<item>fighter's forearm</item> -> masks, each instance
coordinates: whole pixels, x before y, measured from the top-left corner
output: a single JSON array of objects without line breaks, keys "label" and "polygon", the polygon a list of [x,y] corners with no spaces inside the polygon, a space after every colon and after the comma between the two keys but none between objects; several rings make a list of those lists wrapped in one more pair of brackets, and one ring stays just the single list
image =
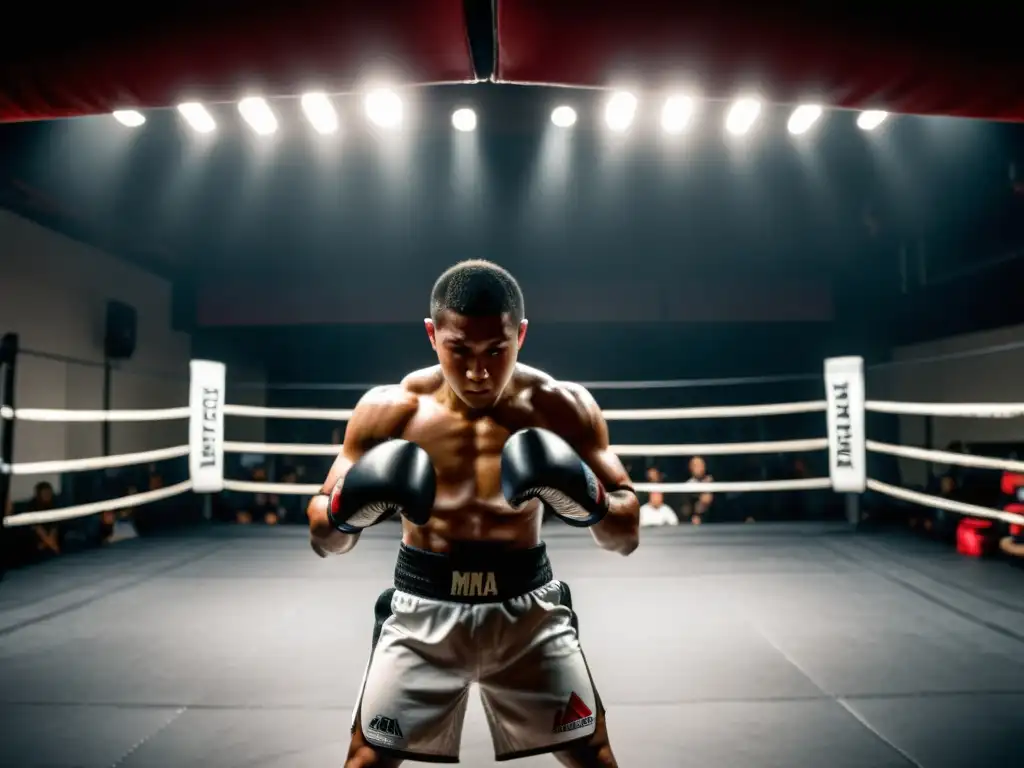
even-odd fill
[{"label": "fighter's forearm", "polygon": [[354,547],[359,539],[359,534],[352,534],[339,531],[330,523],[328,512],[328,499],[326,495],[320,494],[312,498],[307,507],[307,515],[310,527],[310,543],[313,551],[321,557],[346,553]]},{"label": "fighter's forearm", "polygon": [[640,503],[634,491],[625,489],[608,493],[608,514],[598,523],[591,526],[590,530],[597,544],[603,548],[624,555],[630,555],[639,545],[639,513]]}]

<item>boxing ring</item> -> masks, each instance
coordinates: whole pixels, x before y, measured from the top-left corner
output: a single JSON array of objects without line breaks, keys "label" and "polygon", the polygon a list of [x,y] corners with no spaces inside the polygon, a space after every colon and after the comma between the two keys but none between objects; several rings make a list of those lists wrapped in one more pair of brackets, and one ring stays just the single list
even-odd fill
[{"label": "boxing ring", "polygon": [[[869,455],[889,456],[997,471],[1024,472],[1024,462],[897,445],[865,434],[868,413],[995,419],[1024,417],[1024,403],[947,404],[881,401],[867,398],[863,361],[855,357],[826,360],[819,399],[790,403],[603,411],[614,435],[616,421],[738,419],[804,414],[821,415],[821,438],[704,444],[613,445],[622,457],[759,455],[822,452],[829,471],[818,478],[701,483],[701,493],[834,492],[845,495],[846,523],[690,526],[641,532],[641,548],[625,560],[598,549],[585,532],[549,523],[543,528],[557,576],[572,584],[585,648],[607,711],[612,743],[621,766],[975,766],[1019,764],[1024,690],[1024,592],[1019,572],[1003,563],[968,558],[897,532],[857,532],[863,492],[1011,526],[1024,524],[1024,516],[921,493],[869,476]],[[374,599],[391,578],[398,537],[397,525],[370,528],[352,554],[322,561],[310,555],[303,528],[202,525],[129,541],[9,572],[0,586],[0,766],[319,766],[341,764],[348,741],[350,715],[369,648]],[[111,411],[20,408],[4,386],[2,475],[5,494],[11,477],[122,467],[188,456],[188,480],[117,499],[6,516],[5,529],[67,521],[196,493],[235,492],[309,496],[319,483],[265,483],[226,476],[227,455],[335,456],[338,445],[227,441],[224,420],[251,418],[345,423],[352,411],[233,404],[224,364],[193,360],[189,403],[160,409]],[[19,422],[187,421],[189,442],[154,450],[92,459],[16,463],[11,452]],[[482,712],[473,697],[464,733],[462,764],[494,765]],[[638,491],[694,493],[688,483],[637,483]],[[553,765],[550,756],[523,760],[524,765]]]}]

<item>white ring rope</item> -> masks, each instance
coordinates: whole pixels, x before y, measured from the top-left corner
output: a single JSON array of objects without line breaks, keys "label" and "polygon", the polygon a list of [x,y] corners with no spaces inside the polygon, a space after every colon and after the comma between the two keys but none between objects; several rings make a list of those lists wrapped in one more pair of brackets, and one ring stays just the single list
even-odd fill
[{"label": "white ring rope", "polygon": [[98,513],[134,507],[172,497],[190,491],[192,487],[192,481],[188,480],[171,486],[113,499],[57,509],[9,515],[2,520],[5,527],[14,527],[59,522],[91,515]]},{"label": "white ring rope", "polygon": [[85,410],[22,408],[13,409],[4,405],[0,410],[0,418],[39,422],[145,422],[186,419],[191,417],[191,409],[187,406],[171,408],[126,410]]},{"label": "white ring rope", "polygon": [[272,407],[224,404],[224,414],[228,416],[238,416],[271,418],[346,421],[352,417],[353,409],[329,409],[307,408]]},{"label": "white ring rope", "polygon": [[5,467],[0,466],[0,471],[5,471],[13,475],[24,475],[72,472],[114,468],[172,459],[187,456],[191,450],[189,445],[181,445],[172,447],[105,457],[97,457],[67,460],[16,463]]},{"label": "white ring rope", "polygon": [[[604,410],[603,414],[606,420],[668,420],[705,419],[735,417],[752,417],[820,412],[826,411],[826,402],[821,400],[804,402],[757,405],[669,408]],[[342,421],[351,419],[352,409],[331,409],[287,408],[225,404],[224,415],[253,417]]]},{"label": "white ring rope", "polygon": [[905,415],[918,415],[948,417],[1005,419],[1024,417],[1024,403],[981,403],[969,404],[947,403],[920,403],[866,400],[865,409],[871,412]]},{"label": "white ring rope", "polygon": [[670,420],[703,419],[738,417],[752,417],[821,412],[826,411],[826,400],[802,402],[755,405],[639,409],[615,409],[602,411],[606,420]]},{"label": "white ring rope", "polygon": [[633,486],[635,490],[642,492],[682,493],[691,494],[714,493],[737,493],[771,491],[815,490],[832,488],[831,478],[807,478],[803,479],[734,482],[687,482],[665,483],[638,483]]},{"label": "white ring rope", "polygon": [[1024,524],[1024,515],[1017,514],[952,500],[902,488],[869,478],[867,482],[868,489],[902,500],[928,507],[940,509],[973,517],[981,517],[1000,520],[1012,524]]},{"label": "white ring rope", "polygon": [[805,452],[823,450],[828,447],[827,437],[814,439],[706,444],[611,445],[610,450],[614,453],[621,456],[713,456],[744,454],[759,454]]},{"label": "white ring rope", "polygon": [[[685,493],[689,494],[772,491],[814,490],[831,488],[831,480],[827,478],[804,479],[764,481],[734,482],[639,483],[634,485],[635,490],[642,492]],[[288,495],[315,495],[321,492],[323,486],[316,484],[288,484],[224,479],[225,490],[249,493]]]},{"label": "white ring rope", "polygon": [[879,453],[937,463],[1024,473],[1024,461],[1004,459],[960,453],[889,444],[877,441],[867,440],[866,445],[867,450]]},{"label": "white ring rope", "polygon": [[224,479],[224,486],[225,490],[245,493],[287,495],[316,495],[321,493],[323,486],[319,484],[290,484]]},{"label": "white ring rope", "polygon": [[[610,450],[619,456],[670,456],[760,454],[816,451],[827,449],[827,437],[814,439],[712,444],[611,445]],[[336,456],[340,452],[340,446],[332,445],[288,443],[276,444],[253,442],[228,442],[223,445],[226,453]]]},{"label": "white ring rope", "polygon": [[273,454],[288,455],[306,455],[337,456],[341,450],[341,446],[337,445],[309,444],[292,443],[276,444],[253,442],[241,442],[225,441],[224,446],[224,453],[256,454],[265,455]]}]

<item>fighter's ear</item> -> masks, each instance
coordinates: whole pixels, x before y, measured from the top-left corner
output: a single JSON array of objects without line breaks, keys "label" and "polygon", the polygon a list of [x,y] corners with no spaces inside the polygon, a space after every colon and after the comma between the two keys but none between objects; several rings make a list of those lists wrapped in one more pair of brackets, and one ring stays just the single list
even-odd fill
[{"label": "fighter's ear", "polygon": [[521,349],[524,343],[528,325],[528,320],[524,319],[520,321],[517,338],[518,347]]},{"label": "fighter's ear", "polygon": [[432,348],[436,351],[436,328],[431,318],[424,318],[424,326]]}]

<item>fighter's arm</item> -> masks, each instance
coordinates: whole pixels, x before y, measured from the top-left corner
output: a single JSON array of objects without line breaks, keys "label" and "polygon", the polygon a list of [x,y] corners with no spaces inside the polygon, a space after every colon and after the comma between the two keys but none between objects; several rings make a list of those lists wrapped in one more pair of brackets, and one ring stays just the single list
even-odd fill
[{"label": "fighter's arm", "polygon": [[602,548],[625,555],[632,553],[639,545],[639,515],[640,503],[627,472],[620,459],[610,449],[608,426],[598,405],[592,395],[583,386],[558,382],[545,385],[539,390],[537,399],[550,429],[564,439],[579,455],[605,487],[608,500],[608,513],[601,521],[589,528],[594,538]]},{"label": "fighter's arm", "polygon": [[307,515],[310,527],[310,541],[313,549],[321,558],[331,554],[343,554],[352,549],[358,541],[360,534],[339,532],[330,522],[328,512],[330,494],[351,468],[367,451],[390,438],[399,436],[416,409],[417,397],[400,386],[385,386],[372,388],[361,399],[354,409],[347,426],[341,451],[335,460],[319,493],[311,499],[307,507]]}]

